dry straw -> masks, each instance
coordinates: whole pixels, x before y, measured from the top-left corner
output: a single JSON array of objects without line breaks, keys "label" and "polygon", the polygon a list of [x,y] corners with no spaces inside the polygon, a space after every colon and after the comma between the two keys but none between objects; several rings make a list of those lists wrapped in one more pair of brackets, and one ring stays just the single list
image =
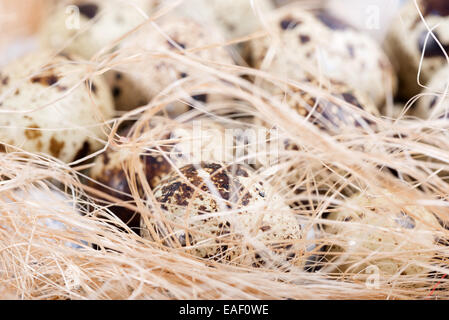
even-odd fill
[{"label": "dry straw", "polygon": [[[78,161],[70,166],[44,156],[30,154],[10,145],[0,159],[0,297],[27,299],[369,299],[448,299],[447,261],[449,232],[444,226],[449,217],[447,197],[449,190],[446,176],[449,171],[449,144],[446,131],[449,123],[445,120],[425,121],[413,119],[391,119],[371,116],[311,84],[286,81],[291,88],[301,89],[333,101],[353,113],[357,112],[374,122],[376,130],[347,130],[332,136],[317,128],[298,115],[292,115],[288,108],[267,91],[247,80],[257,78],[283,87],[285,80],[268,73],[241,66],[216,64],[197,59],[188,52],[205,48],[197,48],[182,52],[136,52],[130,57],[118,56],[127,61],[165,58],[187,65],[207,75],[207,81],[198,80],[193,73],[186,81],[173,84],[148,104],[130,112],[118,115],[116,119],[107,123],[110,130],[104,149],[110,147],[133,155],[125,168],[135,201],[126,202],[86,186],[89,163]],[[166,156],[167,134],[194,119],[211,118],[228,125],[246,127],[248,123],[235,115],[256,117],[278,128],[297,148],[280,152],[278,164],[258,168],[257,177],[272,184],[303,220],[305,230],[316,229],[315,239],[301,239],[302,244],[314,249],[304,253],[308,260],[318,262],[312,273],[291,265],[281,268],[274,262],[258,268],[201,259],[189,254],[189,248],[164,246],[161,239],[145,240],[133,233],[107,209],[115,202],[145,215],[149,222],[162,214],[138,160],[141,154],[158,153]],[[347,200],[356,194],[369,195],[374,198],[386,220],[396,216],[402,209],[416,206],[426,209],[441,222],[435,225],[421,220],[421,216],[410,214],[416,222],[426,225],[426,233],[438,240],[424,243],[413,250],[400,250],[414,238],[402,228],[327,220],[328,214],[337,211],[373,214],[370,207],[360,207]],[[393,274],[354,273],[354,268],[341,269],[339,261],[348,257],[334,249],[348,240],[327,230],[326,225],[338,226],[347,233],[352,229],[394,235],[400,243],[394,251],[364,249],[350,254],[357,258],[352,264],[392,259],[403,267]],[[195,104],[194,110],[182,117],[184,123],[156,115],[171,102],[188,98],[199,86],[209,94],[218,93],[233,98],[207,105]],[[122,63],[115,54],[99,54],[89,62],[91,77]],[[136,120],[128,136],[117,134],[119,125],[128,120]],[[424,271],[408,275],[404,270],[411,265],[417,265]],[[332,259],[320,259],[327,250],[334,250]],[[271,35],[270,30],[255,33],[252,37]],[[143,187],[144,195],[139,195],[138,185]],[[120,232],[110,221],[126,230]],[[428,260],[418,259],[421,255],[431,256]],[[155,23],[152,16],[145,24]],[[169,14],[162,9],[158,14]],[[223,46],[221,42],[210,46]]]}]

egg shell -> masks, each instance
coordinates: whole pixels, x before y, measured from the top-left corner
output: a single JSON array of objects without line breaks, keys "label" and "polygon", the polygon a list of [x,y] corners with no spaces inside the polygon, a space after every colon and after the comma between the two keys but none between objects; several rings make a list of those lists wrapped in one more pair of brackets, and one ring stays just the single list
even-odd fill
[{"label": "egg shell", "polygon": [[[176,53],[184,56],[189,55],[203,63],[211,62],[228,65],[234,65],[233,60],[227,50],[221,46],[207,47],[213,44],[222,42],[220,37],[203,25],[191,19],[179,16],[173,13],[156,22],[160,31],[152,25],[148,25],[125,40],[117,59],[124,59],[142,52],[143,56],[129,63],[121,63],[106,76],[110,85],[118,108],[124,110],[128,110],[147,103],[176,82],[188,82],[181,88],[188,90],[187,85],[199,87],[190,92],[192,99],[200,103],[207,103],[215,100],[214,95],[208,95],[208,86],[218,81],[214,76],[180,61],[173,60],[166,55]],[[188,103],[172,102],[173,116],[178,115],[191,108]],[[183,99],[188,99],[190,95],[186,95]]]},{"label": "egg shell", "polygon": [[73,56],[63,55],[55,56],[48,51],[38,51],[27,55],[11,63],[0,71],[0,111],[6,112],[0,119],[0,141],[23,149],[29,152],[46,154],[67,162],[83,157],[94,151],[98,150],[101,145],[96,139],[106,138],[102,123],[112,117],[114,113],[113,99],[102,76],[94,76],[90,83],[83,81],[88,73],[88,65],[77,62]]},{"label": "egg shell", "polygon": [[[148,217],[151,226],[166,245],[172,246],[178,243],[183,247],[191,246],[190,252],[198,257],[224,262],[256,266],[266,265],[270,256],[278,263],[289,261],[297,265],[303,265],[302,256],[306,249],[297,243],[303,238],[302,226],[295,215],[279,195],[275,193],[268,183],[257,178],[252,170],[240,165],[224,165],[210,162],[197,165],[187,165],[180,169],[181,176],[175,170],[153,191],[163,210],[163,218],[175,224],[171,226],[172,232],[154,217]],[[152,235],[143,218],[142,223],[144,238],[153,239]]]},{"label": "egg shell", "polygon": [[148,14],[159,2],[155,0],[134,0],[128,1],[110,0],[106,1],[102,0],[84,0],[72,1],[61,1],[56,7],[45,21],[40,32],[40,38],[43,46],[60,50],[61,49],[68,53],[78,55],[87,59],[91,58],[102,49],[130,31],[145,21],[145,14]]},{"label": "egg shell", "polygon": [[[419,93],[423,85],[427,83],[440,68],[446,64],[445,51],[447,52],[449,47],[449,2],[437,0],[417,0],[418,6],[429,28],[432,29],[434,34],[441,43],[444,50],[441,49],[431,34],[425,42],[428,34],[428,30],[421,18],[414,0],[410,0],[404,4],[395,20],[392,24],[387,36],[386,43],[387,51],[396,69],[399,79],[399,94],[401,98],[408,99]],[[418,82],[418,71],[422,55],[423,57],[420,73],[420,85]]]},{"label": "egg shell", "polygon": [[[270,35],[249,41],[246,51],[251,64],[258,69],[263,68],[279,76],[295,80],[311,75],[319,79],[318,75],[323,75],[334,80],[340,81],[367,95],[378,107],[382,106],[387,96],[395,91],[396,79],[390,62],[378,43],[368,35],[358,31],[325,11],[307,11],[298,6],[289,6],[275,11],[268,23]],[[268,64],[264,63],[267,53],[270,49],[274,49],[274,55]]]},{"label": "egg shell", "polygon": [[424,89],[420,98],[417,103],[416,108],[413,108],[413,115],[423,119],[429,119],[448,118],[449,111],[447,107],[449,100],[444,94],[448,85],[449,75],[449,66],[440,67],[440,70],[434,74],[430,81],[426,85],[426,89]]},{"label": "egg shell", "polygon": [[[352,131],[356,128],[368,128],[375,129],[375,124],[369,118],[355,112],[345,106],[341,103],[347,103],[363,111],[375,116],[379,115],[378,109],[369,98],[362,92],[353,89],[342,82],[325,80],[319,81],[312,77],[304,77],[300,81],[310,86],[311,85],[325,92],[329,92],[336,99],[333,101],[323,96],[315,95],[314,93],[288,86],[278,86],[264,85],[275,97],[290,107],[292,111],[306,118],[322,130],[330,134],[334,134],[343,132],[347,130]],[[260,125],[266,122],[255,117],[255,124]],[[286,96],[285,92],[290,92]]]},{"label": "egg shell", "polygon": [[434,215],[422,207],[412,206],[398,207],[396,215],[391,209],[396,208],[389,203],[385,203],[385,198],[377,198],[364,195],[357,195],[348,200],[347,206],[338,209],[329,215],[328,219],[338,224],[327,225],[326,231],[338,237],[340,243],[331,251],[348,254],[346,258],[338,264],[339,271],[354,273],[367,273],[370,266],[377,267],[381,275],[390,276],[400,273],[404,275],[419,275],[430,271],[421,264],[431,264],[433,259],[436,255],[436,251],[429,250],[435,243],[433,230],[440,227],[438,222]]}]

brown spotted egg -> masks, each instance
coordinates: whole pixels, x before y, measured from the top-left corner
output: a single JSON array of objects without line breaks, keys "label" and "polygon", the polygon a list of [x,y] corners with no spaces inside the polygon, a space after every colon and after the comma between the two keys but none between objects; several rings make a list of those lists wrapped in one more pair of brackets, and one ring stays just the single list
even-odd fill
[{"label": "brown spotted egg", "polygon": [[387,202],[389,198],[364,195],[356,195],[351,198],[343,205],[328,216],[330,221],[325,229],[335,243],[330,252],[329,259],[333,259],[339,270],[343,272],[354,273],[364,273],[369,274],[371,269],[378,270],[381,275],[392,276],[397,274],[408,275],[417,275],[429,272],[427,266],[431,265],[433,257],[436,256],[434,230],[439,227],[438,221],[434,215],[423,207],[415,206],[400,206]]},{"label": "brown spotted egg", "polygon": [[388,96],[395,90],[396,78],[388,58],[374,39],[352,28],[345,23],[335,18],[325,11],[310,12],[303,9],[299,6],[289,6],[277,10],[268,23],[270,33],[266,36],[249,41],[247,49],[248,60],[256,68],[266,70],[278,76],[293,80],[299,80],[309,75],[323,75],[334,80],[344,82],[351,87],[365,94],[374,102],[376,106],[381,107]]},{"label": "brown spotted egg", "polygon": [[[300,81],[321,91],[330,93],[330,98],[323,95],[315,94],[311,91],[307,91],[292,87],[267,87],[273,94],[277,98],[288,105],[293,111],[306,118],[320,129],[332,134],[340,133],[346,130],[354,130],[354,128],[375,128],[375,125],[371,119],[363,115],[364,112],[375,116],[379,115],[378,109],[366,95],[359,91],[353,89],[341,82],[324,80],[320,81],[311,77],[305,77]],[[357,110],[359,109],[361,113],[356,112],[350,109],[351,106]],[[260,119],[255,119],[255,124],[261,124]]]},{"label": "brown spotted egg", "polygon": [[[152,25],[148,25],[135,34],[124,41],[122,49],[118,55],[116,60],[123,60],[131,56],[139,56],[128,63],[121,63],[112,71],[107,74],[118,109],[128,110],[138,106],[144,105],[156,97],[163,100],[172,98],[168,107],[169,112],[174,116],[190,109],[192,104],[196,102],[203,103],[211,102],[214,98],[214,94],[206,94],[217,80],[213,71],[202,71],[201,67],[191,66],[182,61],[177,61],[173,55],[177,55],[181,58],[188,56],[206,65],[213,63],[228,65],[234,65],[233,60],[225,48],[213,44],[220,43],[219,35],[191,19],[171,14],[157,21],[157,28]],[[174,99],[173,92],[180,95]],[[220,68],[216,65],[211,66],[215,68]],[[164,89],[169,92],[163,93]],[[184,102],[179,101],[181,98]]]},{"label": "brown spotted egg", "polygon": [[[224,147],[224,127],[212,121],[202,121],[189,125],[180,125],[171,132],[164,140],[170,141],[162,147],[162,152],[150,151],[156,148],[149,146],[134,154],[132,150],[125,148],[116,149],[110,148],[96,158],[95,162],[89,173],[90,179],[89,186],[128,203],[133,203],[129,182],[131,178],[130,167],[135,170],[142,169],[151,188],[155,188],[175,167],[181,167],[188,163],[199,163],[203,161],[209,161],[222,162],[226,159],[232,160],[232,144],[229,149]],[[138,233],[141,218],[138,214],[122,205],[118,204],[108,208],[132,229]],[[139,196],[144,197],[142,185],[136,174],[136,180]],[[121,135],[127,135],[127,129]],[[227,156],[225,152],[231,152]]]},{"label": "brown spotted egg", "polygon": [[158,4],[158,0],[136,0],[128,1],[110,0],[106,1],[100,0],[71,0],[67,1],[60,1],[53,11],[45,21],[40,34],[42,45],[59,50],[63,48],[65,52],[78,55],[88,59],[113,42],[145,21],[145,14],[147,14]]},{"label": "brown spotted egg", "polygon": [[[387,50],[397,70],[400,84],[400,89],[399,93],[402,98],[407,99],[412,97],[420,92],[422,88],[443,65],[448,64],[445,55],[448,51],[449,45],[449,2],[442,0],[417,0],[418,8],[416,6],[414,0],[409,0],[401,9],[396,19],[396,22],[392,24],[386,40],[386,44]],[[432,35],[429,34],[429,29],[433,30],[433,35],[441,42],[441,47]],[[420,79],[418,84],[418,73],[421,59],[422,57],[422,63],[420,71]],[[426,24],[421,20],[420,11],[426,22]]]},{"label": "brown spotted egg", "polygon": [[111,118],[114,113],[113,101],[104,79],[100,76],[96,76],[92,79],[86,80],[89,70],[88,66],[76,61],[73,57],[66,55],[53,55],[47,51],[39,51],[27,55],[11,63],[0,71],[0,110],[3,114],[0,118],[0,142],[6,145],[11,145],[29,152],[46,154],[67,162],[83,157],[101,147],[99,139],[106,139],[103,123]]},{"label": "brown spotted egg", "polygon": [[180,247],[187,247],[190,252],[197,256],[222,262],[235,263],[253,266],[270,265],[278,265],[289,261],[295,264],[303,265],[302,256],[306,249],[299,243],[303,236],[303,230],[298,219],[280,196],[276,194],[268,184],[256,177],[252,170],[240,165],[226,165],[210,162],[197,165],[187,165],[172,173],[157,186],[153,193],[162,209],[162,218],[157,215],[146,217],[142,220],[143,236],[153,240],[160,238],[167,246]]},{"label": "brown spotted egg", "polygon": [[426,85],[426,89],[422,93],[422,97],[418,100],[416,108],[413,109],[413,115],[423,119],[428,119],[449,118],[449,111],[447,108],[449,100],[447,96],[449,94],[446,90],[448,85],[449,75],[449,66],[444,66],[437,72],[434,75]]},{"label": "brown spotted egg", "polygon": [[[224,126],[216,122],[210,120],[196,121],[190,125],[179,126],[171,131],[170,138],[173,143],[173,147],[170,154],[170,157],[174,164],[179,167],[184,165],[193,163],[197,164],[206,161],[212,161],[221,163],[234,161],[235,137],[232,132],[227,132]],[[230,134],[231,141],[227,141],[226,134]]]}]

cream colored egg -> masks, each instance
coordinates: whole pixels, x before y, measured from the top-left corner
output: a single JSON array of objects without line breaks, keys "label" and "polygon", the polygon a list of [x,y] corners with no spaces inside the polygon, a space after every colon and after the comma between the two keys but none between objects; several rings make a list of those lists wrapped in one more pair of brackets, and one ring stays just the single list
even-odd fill
[{"label": "cream colored egg", "polygon": [[434,235],[433,231],[440,226],[434,215],[422,207],[410,206],[399,207],[389,202],[387,197],[379,198],[363,195],[357,195],[347,201],[344,206],[340,207],[328,217],[331,222],[327,226],[326,231],[333,235],[332,239],[337,241],[331,253],[339,253],[334,260],[334,263],[341,272],[369,274],[371,269],[379,271],[382,276],[405,275],[420,275],[430,271],[429,267],[432,263],[432,259],[436,255]]},{"label": "cream colored egg", "polygon": [[104,79],[100,76],[96,76],[88,83],[89,66],[75,60],[72,56],[62,55],[53,56],[48,50],[29,54],[11,63],[2,70],[0,76],[0,112],[4,112],[0,118],[0,141],[5,145],[11,145],[33,153],[43,153],[68,162],[72,161],[99,149],[101,145],[98,139],[106,139],[104,123],[114,115],[113,101]]},{"label": "cream colored egg", "polygon": [[[190,19],[177,16],[173,13],[157,21],[157,25],[149,25],[144,28],[124,42],[117,60],[126,59],[135,56],[130,63],[120,63],[108,76],[116,102],[118,108],[128,110],[147,103],[156,97],[160,100],[174,99],[169,103],[173,115],[177,115],[190,108],[195,102],[204,103],[211,102],[214,98],[214,94],[208,94],[212,85],[218,81],[213,68],[220,70],[221,65],[234,65],[233,61],[226,49],[219,45],[219,36],[204,26]],[[186,57],[193,58],[195,62],[205,65],[190,65],[189,62],[183,61]]]},{"label": "cream colored egg", "polygon": [[[448,51],[449,39],[449,2],[445,1],[425,0],[417,0],[418,7],[416,7],[414,0],[409,0],[401,9],[398,15],[391,25],[386,42],[387,51],[397,71],[400,82],[400,96],[405,99],[408,99],[420,92],[422,88],[443,65],[448,64],[444,53]],[[429,32],[429,29],[433,30],[433,33],[442,45],[442,49]],[[426,21],[425,23],[421,20],[420,11]],[[418,71],[420,67],[419,83],[418,80]],[[420,68],[421,58],[422,63]]]},{"label": "cream colored egg", "polygon": [[224,165],[210,162],[197,165],[188,165],[181,168],[180,173],[174,172],[154,190],[154,194],[163,211],[163,216],[169,223],[163,223],[157,216],[145,217],[142,221],[144,236],[149,239],[161,238],[166,245],[176,247],[187,247],[191,253],[198,256],[223,262],[236,263],[253,266],[268,265],[277,265],[290,261],[297,265],[303,265],[303,253],[307,250],[301,242],[304,232],[298,219],[285,203],[280,195],[276,194],[267,181],[261,181],[252,170],[240,165]]},{"label": "cream colored egg", "polygon": [[[110,0],[106,1],[102,0],[71,0],[67,1],[61,1],[53,11],[51,15],[46,19],[41,31],[41,41],[44,46],[57,49],[64,49],[66,53],[76,54],[88,59],[113,42],[126,34],[145,21],[147,15],[159,2],[155,0],[134,0],[128,1]],[[112,45],[111,50],[116,46]]]},{"label": "cream colored egg", "polygon": [[310,12],[303,9],[299,6],[290,6],[277,10],[268,23],[270,35],[250,41],[247,49],[249,60],[254,67],[268,71],[286,79],[300,80],[307,75],[312,75],[317,78],[323,76],[345,83],[351,87],[367,95],[378,107],[382,106],[386,98],[394,92],[396,84],[395,74],[387,57],[377,42],[368,36],[350,27],[346,23],[335,18],[325,11]]}]

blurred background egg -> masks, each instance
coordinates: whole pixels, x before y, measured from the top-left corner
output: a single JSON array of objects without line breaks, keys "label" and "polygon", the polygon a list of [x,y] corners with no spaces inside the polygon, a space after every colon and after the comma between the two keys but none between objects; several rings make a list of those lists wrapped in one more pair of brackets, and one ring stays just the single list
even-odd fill
[{"label": "blurred background egg", "polygon": [[60,54],[55,56],[51,51],[42,50],[31,53],[10,63],[0,71],[0,114],[0,139],[3,151],[8,146],[17,147],[25,151],[46,154],[65,162],[69,162],[84,157],[100,148],[99,139],[106,137],[103,123],[111,118],[114,114],[114,107],[112,97],[102,76],[85,77],[89,68],[73,56]]},{"label": "blurred background egg", "polygon": [[[153,25],[147,25],[124,41],[120,51],[114,59],[121,62],[118,67],[106,75],[119,110],[129,110],[146,104],[157,97],[161,100],[167,99],[173,96],[172,100],[181,100],[186,102],[170,101],[172,116],[179,115],[190,108],[195,101],[202,103],[210,102],[214,95],[204,95],[204,88],[209,88],[214,82],[218,81],[212,72],[207,70],[207,63],[220,69],[220,64],[227,65],[234,65],[233,59],[227,50],[218,44],[221,43],[220,37],[205,26],[191,19],[174,14],[172,14],[157,21],[157,28]],[[205,72],[201,72],[201,67],[192,66],[184,62],[182,58],[187,56],[204,65]],[[128,61],[137,52],[141,53]],[[195,69],[195,76],[191,74]],[[179,95],[178,99],[173,98]]]},{"label": "blurred background egg", "polygon": [[[398,74],[400,85],[399,96],[403,99],[410,99],[421,91],[423,87],[440,68],[447,63],[446,54],[449,41],[449,4],[447,1],[433,0],[418,0],[415,5],[415,0],[409,0],[400,10],[396,17],[395,23],[391,24],[386,41],[386,47],[389,54]],[[431,29],[433,33],[433,37],[429,32]],[[425,21],[422,20],[421,14]]]},{"label": "blurred background egg", "polygon": [[145,21],[148,15],[157,3],[155,0],[137,0],[125,1],[111,0],[107,1],[97,0],[70,0],[66,1],[60,1],[44,20],[43,26],[40,31],[40,36],[43,46],[73,54],[89,59],[101,50],[111,44],[110,52],[115,46],[113,42]]},{"label": "blurred background egg", "polygon": [[272,72],[285,78],[294,80],[311,73],[315,78],[326,77],[343,82],[369,96],[378,107],[382,107],[388,97],[394,93],[396,88],[396,76],[386,55],[379,44],[368,35],[353,28],[345,21],[337,18],[327,11],[305,11],[299,4],[295,6],[289,6],[277,10],[270,20],[269,29],[274,35],[251,40],[248,45],[249,59],[252,65]]},{"label": "blurred background egg", "polygon": [[[329,215],[328,218],[332,223],[327,224],[326,231],[335,235],[335,245],[328,251],[337,270],[353,274],[362,273],[369,273],[369,266],[376,266],[383,276],[391,276],[399,274],[406,275],[418,275],[430,271],[430,266],[438,252],[429,250],[435,243],[435,238],[432,230],[440,227],[436,217],[425,208],[416,206],[399,206],[389,202],[384,198],[365,195],[356,195],[351,198],[342,206]],[[397,214],[391,214],[391,207],[397,207]]]}]

